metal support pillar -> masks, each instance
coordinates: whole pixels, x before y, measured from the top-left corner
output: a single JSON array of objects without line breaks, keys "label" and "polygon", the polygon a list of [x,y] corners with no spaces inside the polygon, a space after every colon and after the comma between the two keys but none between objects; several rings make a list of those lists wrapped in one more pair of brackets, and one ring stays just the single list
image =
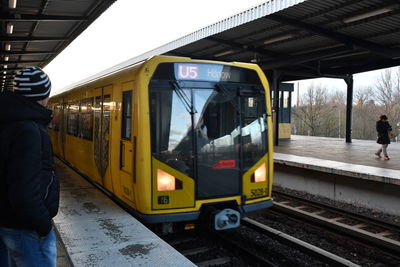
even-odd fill
[{"label": "metal support pillar", "polygon": [[349,75],[343,80],[346,82],[347,86],[347,94],[346,113],[346,143],[351,143],[352,141],[352,115],[353,95],[353,75]]},{"label": "metal support pillar", "polygon": [[274,111],[273,115],[274,129],[274,140],[275,146],[279,146],[279,105],[280,101],[279,100],[280,96],[279,91],[279,85],[280,73],[274,69],[273,74],[272,89],[274,93],[273,106]]}]

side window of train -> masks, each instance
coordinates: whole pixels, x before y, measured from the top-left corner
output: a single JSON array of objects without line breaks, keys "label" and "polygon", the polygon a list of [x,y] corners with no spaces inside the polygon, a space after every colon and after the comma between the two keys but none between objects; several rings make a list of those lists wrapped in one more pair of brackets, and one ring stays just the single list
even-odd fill
[{"label": "side window of train", "polygon": [[47,127],[50,129],[53,129],[54,131],[54,111],[56,104],[54,104],[50,106],[47,107],[53,111],[53,117],[51,121],[50,122]]},{"label": "side window of train", "polygon": [[50,122],[51,128],[55,131],[59,131],[60,127],[60,123],[61,109],[61,105],[59,104],[54,104],[52,109],[53,111],[53,118],[51,124]]},{"label": "side window of train", "polygon": [[79,111],[79,102],[72,102],[68,104],[68,108],[67,125],[67,133],[74,136],[78,136],[78,131]]},{"label": "side window of train", "polygon": [[93,139],[93,98],[87,98],[82,100],[81,101],[80,105],[79,126],[79,136],[84,139],[92,141]]},{"label": "side window of train", "polygon": [[122,139],[125,139],[130,140],[131,138],[131,134],[132,124],[131,126],[132,118],[132,91],[124,91],[122,97]]}]

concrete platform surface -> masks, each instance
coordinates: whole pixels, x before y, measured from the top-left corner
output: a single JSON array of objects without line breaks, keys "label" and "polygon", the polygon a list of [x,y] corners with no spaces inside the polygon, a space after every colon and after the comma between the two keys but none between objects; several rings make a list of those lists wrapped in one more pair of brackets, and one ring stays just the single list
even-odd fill
[{"label": "concrete platform surface", "polygon": [[61,239],[72,262],[73,266],[181,266],[196,266],[134,218],[119,207],[101,192],[57,159],[56,163],[61,180],[61,196],[59,214],[54,218],[54,222]]},{"label": "concrete platform surface", "polygon": [[319,171],[331,174],[359,178],[367,180],[390,184],[396,185],[400,185],[400,170],[387,169],[347,163],[336,161],[326,160],[318,158],[307,157],[278,153],[274,152],[274,162],[278,164],[295,167],[303,168],[311,170]]},{"label": "concrete platform surface", "polygon": [[299,156],[316,158],[321,159],[342,162],[352,164],[368,166],[386,169],[400,170],[400,142],[396,143],[391,143],[388,148],[388,153],[391,159],[389,160],[378,159],[374,154],[380,146],[375,141],[369,140],[363,140],[353,139],[351,143],[346,143],[345,139],[307,136],[293,135],[290,140],[280,140],[279,145],[274,147],[275,152]]}]

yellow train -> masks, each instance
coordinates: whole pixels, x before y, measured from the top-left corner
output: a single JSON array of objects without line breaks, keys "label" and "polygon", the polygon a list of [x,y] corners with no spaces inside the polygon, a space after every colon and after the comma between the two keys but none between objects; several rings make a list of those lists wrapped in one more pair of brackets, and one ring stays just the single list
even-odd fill
[{"label": "yellow train", "polygon": [[269,86],[264,73],[257,65],[244,63],[227,63],[178,57],[156,56],[144,61],[109,70],[81,82],[52,97],[48,105],[53,111],[54,118],[49,128],[55,154],[127,205],[146,223],[192,222],[198,220],[201,214],[211,214],[211,222],[217,230],[237,227],[244,213],[269,207],[273,204],[271,199],[273,166],[272,128]]}]

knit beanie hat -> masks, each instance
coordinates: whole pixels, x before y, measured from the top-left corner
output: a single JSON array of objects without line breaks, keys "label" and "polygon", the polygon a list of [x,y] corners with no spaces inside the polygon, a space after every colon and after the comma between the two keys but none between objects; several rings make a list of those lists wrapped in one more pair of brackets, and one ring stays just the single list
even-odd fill
[{"label": "knit beanie hat", "polygon": [[44,99],[48,97],[50,93],[51,89],[51,83],[49,78],[45,72],[44,72],[38,67],[32,66],[34,67],[25,67],[16,74],[14,80],[14,92],[20,95],[27,97],[29,100],[36,101]]}]

